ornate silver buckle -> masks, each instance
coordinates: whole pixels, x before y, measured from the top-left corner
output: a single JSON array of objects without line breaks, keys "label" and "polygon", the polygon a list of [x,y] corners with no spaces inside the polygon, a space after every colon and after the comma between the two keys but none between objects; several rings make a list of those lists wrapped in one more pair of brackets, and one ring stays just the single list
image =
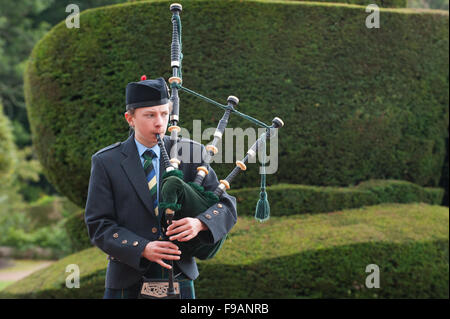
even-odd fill
[{"label": "ornate silver buckle", "polygon": [[162,280],[156,279],[146,279],[143,283],[141,288],[140,297],[147,299],[180,299],[180,293],[179,282],[174,281],[174,293],[170,294],[169,291],[169,284],[168,280],[160,279]]}]

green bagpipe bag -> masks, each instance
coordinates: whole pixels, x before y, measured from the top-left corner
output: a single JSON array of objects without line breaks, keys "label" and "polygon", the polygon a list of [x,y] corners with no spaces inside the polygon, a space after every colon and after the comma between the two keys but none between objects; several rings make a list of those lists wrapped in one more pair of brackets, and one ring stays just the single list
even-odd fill
[{"label": "green bagpipe bag", "polygon": [[[212,206],[219,202],[218,196],[209,191],[205,191],[203,187],[191,182],[188,183],[183,180],[183,173],[179,169],[163,173],[162,185],[160,191],[160,197],[159,208],[163,213],[168,208],[175,211],[174,220],[178,220],[187,217],[194,218],[205,211]],[[196,257],[202,260],[209,259],[215,256],[222,246],[226,238],[226,236],[214,244],[204,244],[197,236],[186,242],[180,242],[176,241],[176,245],[179,247],[183,254]],[[166,223],[165,218],[162,218],[162,223]],[[162,226],[166,228],[167,224]]]}]

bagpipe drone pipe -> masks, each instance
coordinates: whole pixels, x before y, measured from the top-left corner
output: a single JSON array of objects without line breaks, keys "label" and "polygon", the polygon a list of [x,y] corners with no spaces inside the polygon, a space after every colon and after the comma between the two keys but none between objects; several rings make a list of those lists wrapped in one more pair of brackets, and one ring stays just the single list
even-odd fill
[{"label": "bagpipe drone pipe", "polygon": [[[170,99],[173,105],[169,120],[169,130],[172,144],[169,157],[161,137],[156,135],[165,167],[161,169],[163,173],[160,191],[159,209],[163,214],[162,223],[164,228],[174,220],[189,217],[194,218],[219,202],[222,194],[229,188],[232,181],[239,172],[246,170],[246,164],[249,159],[257,156],[259,150],[265,150],[267,140],[274,136],[279,128],[284,125],[283,121],[276,116],[272,121],[272,125],[268,125],[236,110],[239,100],[236,96],[227,97],[227,105],[223,105],[182,86],[182,59],[181,22],[180,15],[182,8],[181,4],[174,3],[169,8],[172,13],[172,30],[171,57],[172,76],[168,80],[171,90]],[[182,171],[178,169],[181,162],[178,156],[177,144],[180,140],[179,135],[180,129],[178,125],[180,108],[179,91],[183,91],[203,99],[225,110],[223,115],[215,131],[213,141],[206,147],[206,156],[202,156],[202,163],[197,169],[197,176],[193,182],[185,182]],[[221,181],[214,191],[206,191],[201,184],[208,173],[208,167],[212,158],[218,151],[217,147],[222,138],[229,119],[232,114],[240,116],[266,129],[249,149],[242,160],[236,161],[236,165],[229,175]],[[202,259],[212,258],[219,250],[225,240],[226,236],[213,244],[202,243],[198,236],[186,242],[176,242],[182,253]],[[263,160],[260,198],[257,204],[255,218],[261,221],[268,220],[270,209],[265,190],[265,173]]]}]

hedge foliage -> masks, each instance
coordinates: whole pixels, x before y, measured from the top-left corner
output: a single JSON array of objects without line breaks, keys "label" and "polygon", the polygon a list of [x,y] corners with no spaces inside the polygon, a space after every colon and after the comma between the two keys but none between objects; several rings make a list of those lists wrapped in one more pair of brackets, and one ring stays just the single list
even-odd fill
[{"label": "hedge foliage", "polygon": [[[440,206],[445,190],[437,188],[424,188],[409,182],[401,181],[383,181],[375,180],[362,183],[354,187],[344,188],[281,184],[267,187],[267,192],[270,205],[271,216],[281,216],[310,213],[320,213],[380,204],[385,203],[404,203],[421,202]],[[79,251],[92,246],[88,237],[87,228],[84,221],[84,212],[80,211],[66,220],[65,228],[72,243],[72,251]],[[253,216],[260,191],[260,188],[245,188],[237,190],[229,190],[229,194],[235,196],[237,200],[238,216]]]},{"label": "hedge foliage", "polygon": [[[406,180],[424,186],[437,186],[440,180],[445,153],[445,139],[448,134],[448,14],[386,9],[381,10],[381,28],[367,30],[365,23],[367,14],[364,7],[301,2],[217,1],[190,1],[185,3],[182,15],[183,29],[183,85],[222,103],[230,94],[240,97],[239,110],[268,123],[277,115],[285,121],[285,127],[279,131],[278,173],[268,176],[268,184],[282,183],[327,186],[347,186],[371,179],[391,179]],[[63,22],[52,29],[35,47],[30,57],[25,76],[26,100],[34,145],[47,177],[57,190],[79,205],[84,207],[90,171],[90,158],[98,149],[127,138],[127,124],[123,118],[125,86],[128,82],[138,80],[141,75],[170,77],[171,14],[168,9],[170,1],[150,1],[124,4],[88,10],[80,15],[80,29],[68,29]],[[193,134],[193,119],[201,120],[202,129],[216,126],[224,111],[185,93],[181,93],[180,125]],[[258,167],[256,163],[234,180],[233,188],[258,186]],[[233,115],[228,128],[254,128],[246,121]],[[231,171],[233,164],[212,164],[221,179]],[[206,144],[211,140],[211,136],[199,141]]]},{"label": "hedge foliage", "polygon": [[[369,1],[365,0],[288,0],[286,1],[307,2],[330,2],[334,4],[336,3],[351,4],[365,6],[365,7],[371,4],[375,4],[382,8],[406,8],[409,0],[373,0]],[[264,1],[271,2],[278,1],[276,0],[259,0],[262,2]],[[179,1],[177,2],[183,4],[183,1]],[[139,1],[148,1],[146,0],[136,0]],[[247,1],[249,0],[242,0]]]},{"label": "hedge foliage", "polygon": [[370,4],[375,4],[383,8],[405,8],[407,5],[407,0],[370,0],[372,1],[364,0],[291,0],[294,1],[300,1],[321,2],[342,3],[360,5],[367,6]]},{"label": "hedge foliage", "polygon": [[[428,203],[432,205],[441,205],[444,195],[444,190],[440,188],[425,188],[406,181],[373,180],[373,181],[364,182],[354,187],[343,188],[335,187],[323,187],[303,185],[297,185],[281,184],[270,186],[266,189],[270,206],[270,212],[272,216],[279,216],[308,213],[321,213],[345,209],[356,208],[384,203],[402,203],[421,202]],[[232,195],[236,197],[238,204],[238,215],[254,215],[256,204],[259,198],[260,188],[244,188],[246,189],[233,190],[227,191]]]},{"label": "hedge foliage", "polygon": [[11,123],[3,112],[3,106],[0,100],[0,179],[2,180],[10,177],[14,169],[14,159],[15,149]]},{"label": "hedge foliage", "polygon": [[[240,217],[219,254],[212,260],[199,262],[200,275],[195,284],[197,298],[449,298],[448,250],[449,222],[448,208],[423,204],[385,204],[364,208],[320,214],[308,214],[278,217],[274,217],[268,222],[262,224],[249,217]],[[89,248],[65,258],[9,286],[0,293],[0,297],[21,298],[101,298],[104,290],[106,255],[96,248]],[[80,289],[66,289],[66,267],[70,264],[78,264],[80,271]],[[380,270],[380,289],[368,289],[365,285],[368,264],[377,264]]]},{"label": "hedge foliage", "polygon": [[64,228],[70,240],[71,244],[72,251],[75,252],[80,251],[87,248],[92,247],[89,237],[86,225],[84,219],[84,211],[79,211],[78,213],[74,214],[65,220]]},{"label": "hedge foliage", "polygon": [[[367,6],[370,4],[375,4],[383,8],[403,8],[407,7],[407,0],[370,0],[372,1],[364,0],[288,0],[286,1],[307,2],[328,2],[333,4],[338,3]],[[278,0],[259,0],[262,1],[273,2]],[[183,4],[183,0],[178,2]],[[136,0],[139,1],[148,1],[146,0]],[[248,1],[244,0],[242,1]]]}]

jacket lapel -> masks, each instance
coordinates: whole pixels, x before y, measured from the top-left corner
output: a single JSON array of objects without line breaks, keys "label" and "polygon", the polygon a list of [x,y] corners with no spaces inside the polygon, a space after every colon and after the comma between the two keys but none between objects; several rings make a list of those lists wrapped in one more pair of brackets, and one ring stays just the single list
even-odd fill
[{"label": "jacket lapel", "polygon": [[142,164],[140,160],[136,145],[134,139],[134,133],[123,143],[122,152],[126,157],[121,163],[121,165],[138,195],[147,209],[153,213],[152,197],[150,194],[146,180],[145,172],[144,172]]}]

